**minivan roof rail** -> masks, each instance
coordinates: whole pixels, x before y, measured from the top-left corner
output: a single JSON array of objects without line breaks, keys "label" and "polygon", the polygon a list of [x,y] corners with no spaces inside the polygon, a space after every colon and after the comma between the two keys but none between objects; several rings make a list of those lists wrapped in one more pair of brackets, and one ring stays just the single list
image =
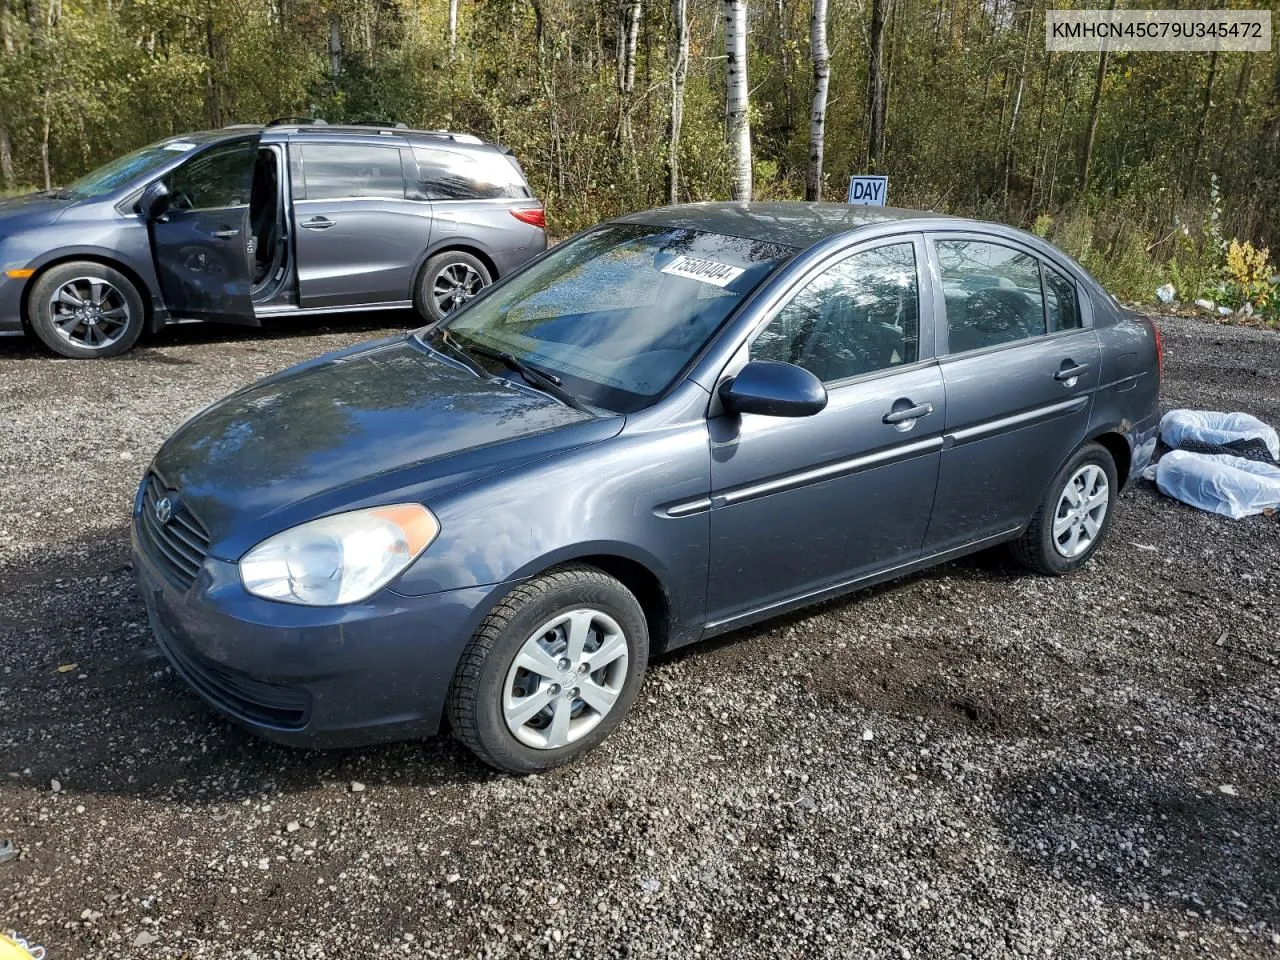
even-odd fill
[{"label": "minivan roof rail", "polygon": [[318,125],[322,126],[327,125],[327,121],[321,118],[305,117],[294,117],[286,116],[272,119],[266,123],[266,127],[271,127],[283,125]]},{"label": "minivan roof rail", "polygon": [[472,134],[454,132],[442,129],[421,131],[434,136],[438,136],[450,139],[460,143],[477,144],[485,143],[482,139]]}]

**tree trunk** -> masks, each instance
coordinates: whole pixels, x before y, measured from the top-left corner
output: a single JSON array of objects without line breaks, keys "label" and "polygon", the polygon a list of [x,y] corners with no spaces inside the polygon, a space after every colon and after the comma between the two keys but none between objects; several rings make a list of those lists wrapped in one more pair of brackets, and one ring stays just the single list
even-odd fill
[{"label": "tree trunk", "polygon": [[[1090,168],[1094,146],[1097,126],[1109,57],[1110,49],[1104,49],[1100,54],[1093,97],[1086,132],[1085,140],[1081,156],[1079,176],[1081,194],[1088,192]],[[1109,9],[1113,11],[1116,7],[1116,0],[1111,0]]]},{"label": "tree trunk", "polygon": [[1015,142],[1018,121],[1025,83],[1025,77],[1029,60],[1033,28],[1035,21],[1035,0],[1032,1],[1027,13],[1027,22],[1023,53],[1015,88],[1007,132],[1004,162],[1004,186],[1003,190],[1004,200],[1007,209],[1011,182],[1015,164]]},{"label": "tree trunk", "polygon": [[208,59],[206,74],[206,107],[210,126],[215,129],[220,128],[223,124],[222,94],[219,76],[220,48],[220,38],[215,28],[213,6],[211,2],[206,9],[205,25],[206,31],[206,52]]},{"label": "tree trunk", "polygon": [[895,55],[898,45],[899,24],[902,18],[902,11],[905,6],[905,0],[896,0],[891,5],[888,17],[888,35],[886,61],[884,72],[882,120],[880,126],[881,140],[880,151],[883,155],[887,126],[887,120],[892,101],[895,71]]},{"label": "tree trunk", "polygon": [[727,73],[726,106],[726,129],[734,170],[731,196],[736,200],[748,201],[752,199],[753,182],[747,65],[747,49],[746,0],[723,0]]},{"label": "tree trunk", "polygon": [[13,163],[11,140],[7,127],[0,125],[0,186],[10,189],[16,186],[16,180]]},{"label": "tree trunk", "polygon": [[43,184],[46,191],[52,188],[50,157],[51,111],[51,96],[49,88],[46,84],[42,105],[42,132],[40,150],[43,180]]},{"label": "tree trunk", "polygon": [[636,55],[641,14],[641,0],[624,0],[621,7],[620,36],[620,57],[618,81],[619,91],[628,97],[634,90],[636,67]]},{"label": "tree trunk", "polygon": [[868,94],[867,108],[868,120],[867,165],[870,172],[879,171],[883,144],[884,106],[884,81],[883,74],[885,26],[890,0],[872,0],[872,7],[869,43]]},{"label": "tree trunk", "polygon": [[1216,49],[1211,52],[1208,73],[1201,110],[1197,125],[1193,151],[1191,159],[1191,170],[1198,170],[1203,157],[1205,137],[1208,117],[1212,106],[1213,89],[1217,73],[1219,55]]},{"label": "tree trunk", "polygon": [[328,43],[329,59],[329,71],[331,80],[336,84],[341,74],[342,64],[342,55],[341,18],[337,11],[331,11],[329,17],[329,39]]},{"label": "tree trunk", "polygon": [[827,41],[827,0],[813,0],[810,34],[811,55],[813,69],[814,89],[810,119],[809,150],[809,162],[806,186],[806,201],[821,201],[823,188],[823,165],[825,130],[825,117],[828,95],[830,71],[830,54]]},{"label": "tree trunk", "polygon": [[448,56],[450,61],[454,60],[456,54],[457,34],[458,0],[449,0],[448,11]]},{"label": "tree trunk", "polygon": [[687,0],[672,0],[672,43],[670,84],[671,88],[671,107],[668,131],[668,153],[666,167],[667,203],[674,204],[679,202],[679,146],[683,121],[685,84],[687,75],[689,54],[689,43],[687,23]]}]

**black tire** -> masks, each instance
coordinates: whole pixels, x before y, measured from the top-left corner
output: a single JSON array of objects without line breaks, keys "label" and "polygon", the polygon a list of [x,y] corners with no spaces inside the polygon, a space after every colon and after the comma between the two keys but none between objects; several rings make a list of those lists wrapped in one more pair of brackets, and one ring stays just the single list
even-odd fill
[{"label": "black tire", "polygon": [[[55,266],[42,273],[32,285],[27,294],[27,311],[32,330],[49,349],[65,357],[87,359],[114,356],[129,350],[141,335],[146,322],[145,304],[135,285],[120,271],[96,261],[70,261]],[[61,299],[56,308],[53,299],[70,285],[82,292],[96,291],[101,303],[92,305],[91,297],[83,298],[86,307],[96,307],[97,313],[87,314],[85,321],[74,320],[77,307]],[[98,344],[93,343],[94,338],[102,338]]]},{"label": "black tire", "polygon": [[437,284],[446,284],[452,279],[478,277],[478,285],[468,282],[460,294],[464,302],[492,283],[492,275],[486,265],[477,257],[462,251],[445,251],[430,258],[420,272],[414,295],[415,308],[424,321],[433,322],[441,320],[459,304],[447,308],[439,303],[436,294]]},{"label": "black tire", "polygon": [[[1090,442],[1081,447],[1067,462],[1051,481],[1035,514],[1023,534],[1010,545],[1011,552],[1018,561],[1037,573],[1050,576],[1060,576],[1074,571],[1087,562],[1107,535],[1114,515],[1118,486],[1116,466],[1110,452],[1100,444]],[[1097,532],[1077,555],[1069,556],[1060,549],[1054,533],[1054,525],[1069,482],[1089,466],[1098,467],[1105,476],[1107,487],[1106,510],[1099,522]]]},{"label": "black tire", "polygon": [[[571,565],[549,571],[517,587],[500,602],[472,636],[456,668],[448,696],[447,713],[454,734],[484,762],[504,772],[525,775],[569,763],[599,744],[628,715],[642,681],[648,660],[649,634],[645,614],[633,594],[620,582],[595,567]],[[559,748],[539,748],[522,743],[507,725],[503,710],[507,678],[518,654],[540,626],[560,614],[586,607],[606,614],[623,630],[628,656],[619,694],[611,707],[587,733]]]}]

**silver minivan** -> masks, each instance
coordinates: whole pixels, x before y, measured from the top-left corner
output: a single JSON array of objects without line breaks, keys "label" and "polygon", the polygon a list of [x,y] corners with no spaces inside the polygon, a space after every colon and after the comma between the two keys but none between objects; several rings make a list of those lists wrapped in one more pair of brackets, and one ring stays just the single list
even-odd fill
[{"label": "silver minivan", "polygon": [[70,357],[110,356],[128,350],[143,332],[176,322],[208,320],[257,326],[264,318],[346,311],[414,308],[424,320],[437,320],[546,249],[545,214],[511,151],[464,133],[410,130],[401,125],[338,125],[286,119],[264,125],[238,126],[170,138],[113,161],[64,188],[0,202],[0,335],[32,332],[54,351]]}]

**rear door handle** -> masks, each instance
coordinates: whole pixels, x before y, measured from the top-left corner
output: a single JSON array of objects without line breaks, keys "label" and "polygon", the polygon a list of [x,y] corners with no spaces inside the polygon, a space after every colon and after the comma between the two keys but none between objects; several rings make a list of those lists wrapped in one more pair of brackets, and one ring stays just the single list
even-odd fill
[{"label": "rear door handle", "polygon": [[[930,402],[901,407],[896,405],[891,411],[884,415],[883,420],[885,424],[894,426],[903,431],[909,430],[917,420],[933,413],[934,407]],[[910,404],[910,400],[901,400],[899,404],[903,403]]]},{"label": "rear door handle", "polygon": [[[1089,368],[1088,364],[1073,364],[1073,365],[1065,365],[1057,371],[1054,375],[1055,380],[1062,382],[1067,381],[1073,381],[1088,372]],[[1067,364],[1071,364],[1071,361],[1066,361]]]},{"label": "rear door handle", "polygon": [[218,239],[232,239],[240,235],[240,229],[228,228],[212,231],[211,236]]},{"label": "rear door handle", "polygon": [[300,225],[306,229],[319,230],[324,230],[335,225],[335,221],[321,216],[315,216]]}]

